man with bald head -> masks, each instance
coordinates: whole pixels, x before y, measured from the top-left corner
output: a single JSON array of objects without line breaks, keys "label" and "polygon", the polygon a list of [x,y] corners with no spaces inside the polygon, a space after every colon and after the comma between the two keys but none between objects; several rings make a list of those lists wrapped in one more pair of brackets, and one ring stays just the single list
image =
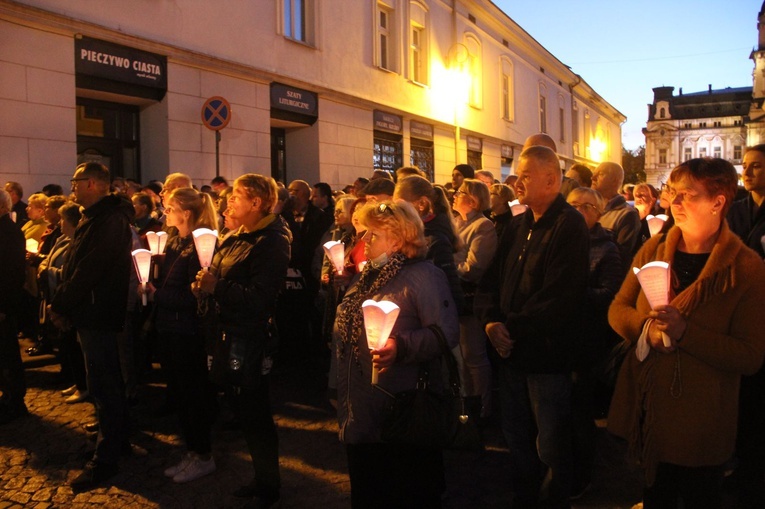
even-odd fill
[{"label": "man with bald head", "polygon": [[[557,147],[553,139],[547,133],[538,133],[527,137],[524,143],[523,151],[532,146],[541,146],[549,148],[554,152],[557,153]],[[567,197],[570,191],[580,186],[576,181],[566,176],[562,176],[560,192],[565,199]]]},{"label": "man with bald head", "polygon": [[[504,231],[497,254],[491,268],[482,280],[475,301],[475,310],[492,344],[502,359],[499,376],[502,429],[510,450],[510,478],[518,507],[567,507],[572,485],[573,473],[571,443],[571,382],[569,370],[571,356],[576,346],[576,339],[587,282],[589,250],[589,236],[583,217],[560,196],[561,174],[558,157],[549,147],[533,145],[522,152],[517,169],[516,193],[520,202],[529,206],[526,212],[513,218]],[[540,500],[540,493],[547,493],[546,500]]]},{"label": "man with bald head", "polygon": [[628,205],[625,197],[619,193],[624,179],[624,171],[619,164],[612,162],[602,162],[594,171],[592,177],[592,188],[598,191],[607,203],[604,212],[599,221],[604,228],[612,233],[614,242],[618,245],[626,270],[631,263],[633,256],[639,247],[640,231],[641,226],[639,213],[632,207]]}]

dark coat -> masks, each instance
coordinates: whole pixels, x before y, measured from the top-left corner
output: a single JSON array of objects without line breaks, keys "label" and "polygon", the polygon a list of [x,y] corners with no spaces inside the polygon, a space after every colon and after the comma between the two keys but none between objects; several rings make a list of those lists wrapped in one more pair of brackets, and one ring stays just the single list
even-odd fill
[{"label": "dark coat", "polygon": [[284,285],[290,254],[290,244],[291,236],[285,222],[278,216],[274,216],[274,220],[263,228],[252,232],[239,231],[226,238],[216,252],[210,269],[218,278],[213,295],[218,307],[218,323],[220,328],[228,333],[251,337],[258,341],[265,342],[268,321],[274,313],[277,297]]},{"label": "dark coat", "polygon": [[756,217],[752,218],[753,201],[750,193],[748,197],[733,203],[727,215],[727,219],[731,230],[742,239],[745,245],[754,250],[759,254],[761,258],[765,258],[765,252],[761,240],[765,232],[765,204],[759,208]]},{"label": "dark coat", "polygon": [[459,241],[456,236],[448,217],[444,214],[437,214],[431,219],[424,223],[424,233],[429,244],[426,259],[431,260],[435,266],[441,269],[447,277],[452,296],[459,312],[462,313],[465,307],[465,299],[454,258],[455,246]]},{"label": "dark coat", "polygon": [[0,314],[12,314],[16,312],[24,283],[26,266],[25,257],[26,252],[25,239],[17,223],[13,222],[9,214],[0,215],[0,242],[3,246],[0,250]]},{"label": "dark coat", "polygon": [[120,331],[124,328],[127,306],[130,271],[134,270],[131,255],[132,236],[130,224],[135,211],[130,200],[117,194],[109,194],[83,211],[83,217],[76,229],[62,275],[62,282],[52,299],[51,306],[53,311],[71,319],[77,328],[108,331]]},{"label": "dark coat", "polygon": [[201,267],[195,248],[192,235],[182,238],[176,235],[168,241],[161,270],[161,279],[156,284],[157,289],[154,295],[156,314],[155,322],[157,330],[161,332],[173,332],[190,335],[198,332],[197,309],[197,300],[191,291],[191,285]]},{"label": "dark coat", "polygon": [[475,300],[475,313],[481,323],[503,322],[515,343],[512,353],[505,361],[511,368],[530,373],[563,373],[569,370],[572,351],[578,343],[583,306],[585,301],[589,258],[589,235],[583,217],[559,195],[537,222],[531,210],[514,217],[505,231],[492,266],[481,280]]}]

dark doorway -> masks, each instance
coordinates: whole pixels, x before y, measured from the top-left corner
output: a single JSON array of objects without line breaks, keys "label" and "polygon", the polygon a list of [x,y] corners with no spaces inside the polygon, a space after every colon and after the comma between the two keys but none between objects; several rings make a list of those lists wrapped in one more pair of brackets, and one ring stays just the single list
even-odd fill
[{"label": "dark doorway", "polygon": [[77,98],[77,155],[78,163],[93,161],[102,163],[108,167],[112,177],[122,177],[141,181],[140,162],[140,149],[139,110],[137,106]]},{"label": "dark doorway", "polygon": [[280,128],[271,128],[271,176],[277,181],[287,184],[286,167],[286,137],[285,130]]}]

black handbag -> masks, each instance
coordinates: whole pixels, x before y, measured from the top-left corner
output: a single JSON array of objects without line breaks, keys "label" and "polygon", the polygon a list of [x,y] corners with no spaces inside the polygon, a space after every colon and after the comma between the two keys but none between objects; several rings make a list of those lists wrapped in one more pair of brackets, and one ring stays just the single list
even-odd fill
[{"label": "black handbag", "polygon": [[447,344],[440,327],[433,325],[428,327],[436,333],[442,350],[442,357],[447,367],[449,375],[449,386],[444,393],[438,393],[430,389],[427,363],[420,363],[418,381],[415,389],[405,391],[395,394],[390,394],[378,385],[374,385],[391,397],[382,425],[381,435],[382,441],[456,450],[480,450],[484,449],[478,419],[480,412],[480,396],[464,397],[460,395],[460,380],[457,364]]},{"label": "black handbag", "polygon": [[218,385],[253,388],[259,386],[263,368],[263,344],[252,337],[246,337],[241,335],[222,332],[213,346],[212,360],[210,366],[209,377],[212,382]]}]

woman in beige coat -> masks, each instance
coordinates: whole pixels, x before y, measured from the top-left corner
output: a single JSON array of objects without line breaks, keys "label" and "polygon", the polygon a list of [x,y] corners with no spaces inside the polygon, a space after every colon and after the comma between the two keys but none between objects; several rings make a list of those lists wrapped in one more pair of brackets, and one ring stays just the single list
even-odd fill
[{"label": "woman in beige coat", "polygon": [[[644,508],[675,507],[681,498],[686,509],[719,507],[721,503],[722,464],[732,456],[735,442],[740,375],[754,373],[762,363],[765,352],[765,338],[761,326],[761,307],[765,297],[765,267],[759,257],[731,233],[724,219],[736,191],[737,175],[732,165],[723,159],[691,159],[674,169],[669,178],[669,194],[676,225],[667,234],[651,237],[636,255],[633,265],[638,267],[655,260],[667,261],[673,273],[669,304],[652,310],[633,271],[629,274],[609,310],[609,322],[616,332],[638,346],[626,358],[619,375],[609,417],[609,430],[629,441],[630,451],[640,462],[646,473]],[[642,352],[644,359],[639,361],[637,352]]]}]

